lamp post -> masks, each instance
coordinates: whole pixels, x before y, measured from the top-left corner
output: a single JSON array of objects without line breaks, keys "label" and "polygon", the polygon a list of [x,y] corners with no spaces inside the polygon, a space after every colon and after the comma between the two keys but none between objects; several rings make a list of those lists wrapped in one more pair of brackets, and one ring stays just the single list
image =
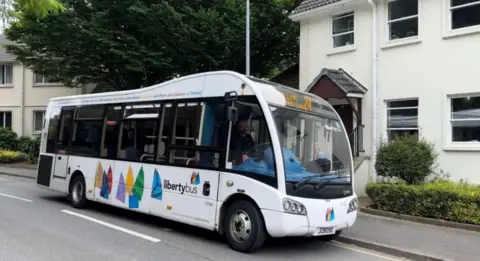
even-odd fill
[{"label": "lamp post", "polygon": [[249,76],[250,76],[250,0],[246,0],[246,75]]}]

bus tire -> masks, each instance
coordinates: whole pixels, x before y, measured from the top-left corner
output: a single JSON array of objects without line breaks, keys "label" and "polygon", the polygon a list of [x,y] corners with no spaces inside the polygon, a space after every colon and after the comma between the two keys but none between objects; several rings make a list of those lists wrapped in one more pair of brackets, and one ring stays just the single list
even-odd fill
[{"label": "bus tire", "polygon": [[85,181],[83,176],[79,175],[78,175],[76,176],[75,176],[72,182],[71,181],[69,192],[70,190],[69,196],[71,203],[74,208],[85,208],[87,204],[86,191]]},{"label": "bus tire", "polygon": [[254,252],[262,246],[266,239],[267,234],[264,221],[261,212],[255,205],[248,201],[240,200],[232,203],[227,210],[224,222],[224,230],[226,239],[231,248],[237,251],[245,253],[250,253]]}]

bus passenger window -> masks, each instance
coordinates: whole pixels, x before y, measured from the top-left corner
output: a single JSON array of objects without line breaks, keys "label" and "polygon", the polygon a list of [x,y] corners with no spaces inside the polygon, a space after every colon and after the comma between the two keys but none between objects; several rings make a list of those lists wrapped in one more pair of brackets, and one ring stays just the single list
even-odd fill
[{"label": "bus passenger window", "polygon": [[158,121],[161,111],[161,104],[140,104],[136,105],[128,105],[126,106],[122,120],[122,130],[119,155],[118,159],[124,159],[130,161],[154,162],[155,147],[158,140],[158,136],[159,130],[158,125]]},{"label": "bus passenger window", "polygon": [[105,131],[102,138],[103,144],[101,150],[101,157],[111,159],[116,159],[118,148],[118,140],[120,129],[121,109],[123,108],[120,106],[109,106],[107,109],[107,113],[105,121]]},{"label": "bus passenger window", "polygon": [[71,154],[80,156],[93,157],[100,157],[100,152],[103,123],[103,119],[104,105],[96,105],[94,106],[90,106],[78,107],[74,121],[71,148]]}]

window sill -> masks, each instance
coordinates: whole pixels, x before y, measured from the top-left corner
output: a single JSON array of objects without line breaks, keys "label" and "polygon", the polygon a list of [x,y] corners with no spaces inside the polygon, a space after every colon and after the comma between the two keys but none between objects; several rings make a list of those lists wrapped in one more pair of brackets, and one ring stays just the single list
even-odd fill
[{"label": "window sill", "polygon": [[479,151],[480,153],[480,143],[478,142],[472,142],[470,143],[467,142],[463,143],[451,143],[447,145],[446,144],[443,148],[444,151]]},{"label": "window sill", "polygon": [[398,47],[411,45],[418,44],[422,42],[422,40],[417,37],[408,37],[410,38],[406,38],[394,40],[384,43],[381,47],[381,49],[387,49],[394,48]]},{"label": "window sill", "polygon": [[329,52],[328,51],[326,55],[329,56],[344,53],[356,51],[357,47],[356,49],[355,45],[346,45],[348,46],[344,46],[333,48],[331,48]]},{"label": "window sill", "polygon": [[34,87],[63,87],[65,86],[61,84],[49,83],[35,83],[31,86]]},{"label": "window sill", "polygon": [[451,29],[443,32],[443,37],[444,39],[448,39],[458,37],[474,34],[476,34],[480,33],[480,25],[476,25],[478,26],[474,26],[457,29]]},{"label": "window sill", "polygon": [[14,85],[12,84],[0,84],[0,88],[14,88]]}]

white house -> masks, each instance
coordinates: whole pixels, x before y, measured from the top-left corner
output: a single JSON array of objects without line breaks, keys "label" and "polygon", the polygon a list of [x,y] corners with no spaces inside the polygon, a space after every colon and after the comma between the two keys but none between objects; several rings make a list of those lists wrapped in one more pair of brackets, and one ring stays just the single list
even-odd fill
[{"label": "white house", "polygon": [[369,179],[375,178],[374,164],[376,140],[391,138],[393,134],[405,132],[420,132],[421,136],[434,143],[439,156],[439,168],[451,174],[451,179],[480,183],[479,163],[480,159],[480,0],[304,0],[289,18],[300,23],[299,89],[309,91],[329,100],[338,111],[351,134],[351,142],[357,158],[356,180],[358,193],[363,195],[363,187]]},{"label": "white house", "polygon": [[50,98],[61,96],[65,96],[91,92],[93,88],[89,85],[82,88],[68,88],[58,84],[49,82],[48,78],[41,75],[37,75],[14,59],[15,57],[7,53],[3,45],[9,42],[2,33],[0,35],[0,127],[9,127],[19,135],[31,136],[40,134],[42,128],[44,115],[47,103]]}]

